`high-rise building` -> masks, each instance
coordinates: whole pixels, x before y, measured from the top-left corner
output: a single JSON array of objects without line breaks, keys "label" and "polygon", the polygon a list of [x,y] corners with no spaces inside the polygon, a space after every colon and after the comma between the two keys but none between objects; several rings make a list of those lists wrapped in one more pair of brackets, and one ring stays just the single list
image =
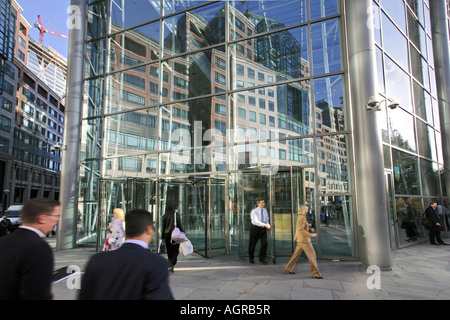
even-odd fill
[{"label": "high-rise building", "polygon": [[[0,182],[2,194],[2,210],[14,203],[22,203],[31,198],[42,197],[59,199],[59,184],[61,165],[61,151],[57,148],[62,142],[65,109],[64,104],[62,86],[48,82],[53,77],[39,73],[27,67],[40,52],[47,52],[30,38],[29,32],[32,26],[21,14],[24,9],[15,1],[2,1],[2,23],[8,21],[9,31],[3,28],[5,44],[1,46],[8,60],[3,60],[2,69],[2,86],[0,116],[1,123],[0,130]],[[62,59],[55,60],[56,54],[53,59],[46,62],[47,69],[59,62],[63,66]],[[5,9],[7,3],[10,9]]]},{"label": "high-rise building", "polygon": [[[290,256],[295,246],[293,240],[298,206],[305,203],[311,208],[307,218],[319,235],[314,245],[320,258],[358,259],[363,263],[389,268],[391,264],[389,251],[426,238],[426,230],[419,224],[420,216],[432,200],[439,202],[445,227],[448,202],[446,173],[450,165],[450,132],[445,121],[450,113],[448,2],[444,0],[314,0],[248,1],[96,1],[72,0],[86,24],[71,30],[67,105],[71,112],[67,118],[62,172],[78,172],[79,181],[63,180],[61,193],[65,218],[61,226],[59,248],[88,243],[100,247],[104,240],[104,231],[114,208],[143,208],[153,212],[157,231],[167,202],[177,207],[195,250],[207,257],[223,254],[247,255],[251,211],[257,199],[265,199],[273,228],[269,237],[271,257]],[[76,46],[86,33],[85,48]],[[159,232],[155,232],[153,247],[158,243]]]}]

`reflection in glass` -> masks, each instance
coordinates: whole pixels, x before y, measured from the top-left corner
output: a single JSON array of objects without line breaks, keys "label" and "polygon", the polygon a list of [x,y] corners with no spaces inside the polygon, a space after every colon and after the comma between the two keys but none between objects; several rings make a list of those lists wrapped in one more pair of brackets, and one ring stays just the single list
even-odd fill
[{"label": "reflection in glass", "polygon": [[431,159],[437,162],[437,158],[435,136],[435,131],[430,127],[421,121],[417,119],[417,132],[419,145],[419,149],[420,155]]},{"label": "reflection in glass", "polygon": [[383,12],[382,17],[382,23],[383,45],[385,50],[392,56],[394,60],[402,66],[405,70],[409,70],[408,48],[407,44],[407,40],[403,34],[393,24],[386,16]]},{"label": "reflection in glass", "polygon": [[313,64],[313,74],[315,75],[332,72],[341,71],[342,69],[340,41],[340,30],[339,21],[336,17],[336,19],[327,20],[323,22],[317,23],[311,25],[312,56]]},{"label": "reflection in glass", "polygon": [[406,195],[406,194],[415,195],[420,195],[420,181],[418,167],[418,160],[416,156],[394,149],[392,149],[393,163],[393,169],[395,190],[395,194]]},{"label": "reflection in glass", "polygon": [[163,20],[163,33],[162,37],[165,56],[197,50],[201,48],[224,42],[225,40],[225,23],[224,25],[225,14],[223,6],[223,2],[218,2],[168,18]]},{"label": "reflection in glass", "polygon": [[399,242],[401,246],[402,245],[414,241],[418,240],[424,236],[424,230],[420,223],[423,211],[421,202],[421,198],[401,198],[396,198],[396,202],[397,222]]},{"label": "reflection in glass", "polygon": [[400,28],[402,31],[406,33],[405,9],[405,6],[403,0],[382,0],[381,3],[382,6],[392,19]]},{"label": "reflection in glass", "polygon": [[385,73],[386,89],[387,97],[392,98],[399,103],[401,107],[409,111],[412,111],[411,94],[411,89],[410,78],[398,65],[385,55]]},{"label": "reflection in glass", "polygon": [[416,145],[414,125],[414,117],[400,108],[395,108],[397,109],[389,110],[389,118],[391,141],[392,144],[401,148],[411,151],[416,151]]},{"label": "reflection in glass", "polygon": [[325,77],[314,80],[315,110],[315,116],[322,119],[322,127],[316,129],[316,132],[329,132],[342,131],[346,129],[345,116],[345,102],[343,86],[343,80],[341,75],[335,75],[337,76]]},{"label": "reflection in glass", "polygon": [[286,27],[307,21],[306,0],[292,0],[272,1],[262,0],[260,1],[234,1],[229,4],[235,7],[230,7],[231,11],[235,12],[233,29],[237,31],[241,30],[245,34],[246,31],[243,25],[242,19],[249,19],[255,27],[254,30],[247,29],[246,35],[250,35],[274,30],[280,28]]},{"label": "reflection in glass", "polygon": [[354,241],[352,197],[350,196],[340,196],[336,197],[322,197],[321,202],[317,207],[316,217],[318,217],[321,226],[320,231],[320,254],[328,256],[351,256],[355,254],[355,246]]},{"label": "reflection in glass", "polygon": [[111,0],[111,9],[110,17],[111,21],[112,29],[123,29],[131,27],[154,19],[159,18],[160,12],[159,1],[135,1]]},{"label": "reflection in glass", "polygon": [[336,14],[340,11],[339,5],[339,1],[337,0],[318,0],[316,1],[310,1],[310,10],[311,18],[312,20],[317,19]]},{"label": "reflection in glass", "polygon": [[421,165],[422,189],[423,195],[432,196],[436,197],[441,196],[440,183],[439,168],[437,164],[433,162],[423,159],[420,160]]},{"label": "reflection in glass", "polygon": [[88,12],[88,17],[89,17],[87,25],[87,40],[88,40],[106,35],[107,31],[106,29],[107,23],[107,2],[103,1],[89,5]]}]

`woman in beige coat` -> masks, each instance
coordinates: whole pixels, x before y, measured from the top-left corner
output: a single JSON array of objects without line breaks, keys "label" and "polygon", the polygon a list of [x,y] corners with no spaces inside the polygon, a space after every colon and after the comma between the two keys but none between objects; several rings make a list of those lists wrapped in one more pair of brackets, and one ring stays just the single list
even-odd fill
[{"label": "woman in beige coat", "polygon": [[318,269],[317,264],[316,254],[311,242],[311,237],[316,237],[318,234],[310,232],[314,232],[314,229],[310,228],[306,218],[306,215],[308,211],[308,206],[304,205],[301,205],[298,210],[298,217],[296,229],[295,240],[297,242],[297,246],[290,260],[285,268],[285,272],[291,274],[295,274],[293,271],[299,258],[302,251],[304,251],[310,263],[310,271],[311,277],[318,279],[322,279],[321,275]]}]

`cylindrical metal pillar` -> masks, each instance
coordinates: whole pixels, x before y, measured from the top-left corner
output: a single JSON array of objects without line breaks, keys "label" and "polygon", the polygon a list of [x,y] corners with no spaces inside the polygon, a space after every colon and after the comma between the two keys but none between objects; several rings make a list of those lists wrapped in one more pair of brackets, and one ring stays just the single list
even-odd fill
[{"label": "cylindrical metal pillar", "polygon": [[354,143],[354,161],[356,181],[356,189],[358,216],[358,230],[360,255],[362,264],[366,266],[376,265],[382,270],[390,270],[392,265],[387,212],[387,201],[384,171],[383,151],[376,119],[376,109],[365,110],[370,96],[377,96],[376,74],[377,74],[373,25],[372,0],[345,0],[348,43],[349,75],[350,93],[353,121]]},{"label": "cylindrical metal pillar", "polygon": [[438,97],[440,122],[442,143],[442,148],[444,164],[444,172],[446,177],[445,182],[448,195],[450,192],[450,46],[449,42],[450,40],[448,26],[447,15],[446,0],[434,0],[430,2],[430,12],[432,32],[436,82],[437,93]]},{"label": "cylindrical metal pillar", "polygon": [[62,216],[58,225],[57,236],[56,250],[70,249],[75,247],[78,198],[79,170],[79,162],[81,131],[81,124],[84,87],[83,83],[84,75],[85,49],[86,24],[87,16],[87,4],[88,0],[71,0],[70,15],[68,22],[69,28],[68,70],[66,96],[65,117],[64,131],[62,151],[62,167],[60,183],[60,194],[61,210]]}]

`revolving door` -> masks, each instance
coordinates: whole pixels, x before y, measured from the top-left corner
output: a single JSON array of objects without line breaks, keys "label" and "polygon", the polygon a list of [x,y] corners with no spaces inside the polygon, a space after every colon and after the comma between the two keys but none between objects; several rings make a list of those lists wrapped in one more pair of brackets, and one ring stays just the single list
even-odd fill
[{"label": "revolving door", "polygon": [[[266,204],[265,208],[267,209],[272,230],[268,232],[268,257],[276,264],[276,256],[287,256],[291,255],[294,249],[294,242],[295,228],[297,217],[297,210],[299,205],[307,202],[305,193],[303,168],[295,167],[285,166],[287,167],[280,167],[277,173],[270,175],[262,175],[259,170],[247,170],[239,172],[238,187],[238,203],[240,220],[239,237],[239,256],[243,258],[247,257],[249,239],[249,235],[251,224],[250,213],[256,206],[256,200],[260,199],[264,199]],[[255,251],[259,253],[259,243]]]}]

